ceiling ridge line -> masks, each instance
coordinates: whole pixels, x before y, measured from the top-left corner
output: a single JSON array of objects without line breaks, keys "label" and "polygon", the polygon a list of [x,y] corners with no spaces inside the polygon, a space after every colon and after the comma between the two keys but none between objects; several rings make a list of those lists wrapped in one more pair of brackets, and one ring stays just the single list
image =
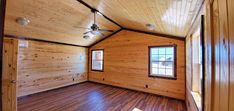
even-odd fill
[{"label": "ceiling ridge line", "polygon": [[120,29],[107,36],[100,40],[94,43],[87,47],[90,48],[95,45],[99,43],[108,38],[109,38],[114,35],[118,33],[124,29],[122,28],[120,28]]},{"label": "ceiling ridge line", "polygon": [[133,31],[131,32],[136,32],[140,33],[145,34],[156,36],[160,36],[160,37],[173,39],[185,41],[185,37],[175,36],[164,34],[157,33],[147,32],[139,30],[132,29],[128,28],[122,28],[120,29],[115,32],[111,34],[96,42],[88,46],[88,48],[90,48],[95,45],[99,43],[108,38],[109,38],[114,35],[122,31],[122,30]]},{"label": "ceiling ridge line", "polygon": [[152,32],[148,32],[140,30],[133,29],[129,28],[122,28],[122,30],[124,30],[136,32],[146,34],[157,36],[160,36],[161,37],[174,39],[181,40],[185,41],[185,37],[181,36],[177,36],[165,34],[158,33]]},{"label": "ceiling ridge line", "polygon": [[88,8],[92,11],[94,10],[95,11],[100,13],[100,15],[101,13],[103,17],[113,23],[118,26],[122,29],[123,27],[118,23],[108,17],[98,10],[92,7],[88,4],[82,0],[77,0],[78,2],[82,4]]}]

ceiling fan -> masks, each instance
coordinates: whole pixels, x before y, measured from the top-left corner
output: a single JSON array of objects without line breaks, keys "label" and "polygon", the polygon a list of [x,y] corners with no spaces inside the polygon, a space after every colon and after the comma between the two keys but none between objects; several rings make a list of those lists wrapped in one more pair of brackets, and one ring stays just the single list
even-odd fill
[{"label": "ceiling fan", "polygon": [[[88,34],[97,35],[105,36],[104,35],[103,33],[106,32],[113,32],[113,30],[104,29],[100,29],[98,25],[96,23],[96,12],[97,11],[93,10],[92,11],[94,15],[94,22],[90,28],[84,28],[90,30],[84,33],[82,34],[84,34],[84,38],[89,38]],[[80,28],[82,28],[81,26]]]}]

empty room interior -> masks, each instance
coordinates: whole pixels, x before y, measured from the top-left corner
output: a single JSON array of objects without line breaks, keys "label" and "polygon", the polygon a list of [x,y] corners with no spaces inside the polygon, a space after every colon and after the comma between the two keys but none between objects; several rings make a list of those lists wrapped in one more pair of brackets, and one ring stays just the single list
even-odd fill
[{"label": "empty room interior", "polygon": [[0,13],[0,63],[1,61],[0,86],[1,93],[0,100],[0,111],[234,111],[234,0],[0,0],[0,4],[1,8]]}]

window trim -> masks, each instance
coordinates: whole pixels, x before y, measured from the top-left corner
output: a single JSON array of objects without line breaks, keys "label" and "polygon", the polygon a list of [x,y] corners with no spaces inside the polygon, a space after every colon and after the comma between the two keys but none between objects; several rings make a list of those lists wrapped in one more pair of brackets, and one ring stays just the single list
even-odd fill
[{"label": "window trim", "polygon": [[[148,46],[148,77],[158,78],[167,79],[177,80],[177,45],[175,44],[171,45],[160,45],[152,46]],[[173,47],[174,49],[174,55],[173,53],[174,57],[174,77],[165,76],[151,75],[151,48],[160,48],[161,47]]]},{"label": "window trim", "polygon": [[[104,72],[104,49],[92,49],[91,52],[91,71],[93,71]],[[103,52],[103,56],[102,61],[103,61],[102,66],[102,70],[99,70],[93,69],[92,64],[93,66],[93,59],[92,61],[93,51],[102,51]]]},{"label": "window trim", "polygon": [[[206,68],[205,63],[206,65],[205,56],[205,33],[204,31],[205,19],[204,15],[201,15],[198,21],[201,22],[197,24],[201,25],[197,27],[200,27],[200,40],[202,41],[200,41],[202,48],[202,78],[203,76],[201,83],[201,109],[203,111],[205,107],[205,99],[204,101],[205,97],[205,72]],[[189,86],[190,94],[192,97],[194,103],[197,103],[195,99],[191,93],[192,91],[193,93],[192,86],[194,84],[192,84]],[[192,32],[189,37],[190,37],[190,47],[193,47],[192,40],[191,38],[194,32]],[[189,53],[191,56],[192,59],[193,57],[193,52],[191,49]],[[190,64],[191,67],[192,73],[193,71],[192,63],[193,64],[192,60]],[[190,78],[191,81],[193,81],[193,72],[192,75]],[[198,111],[199,110],[200,110],[197,104],[195,105]],[[194,31],[194,29],[192,30]]]}]

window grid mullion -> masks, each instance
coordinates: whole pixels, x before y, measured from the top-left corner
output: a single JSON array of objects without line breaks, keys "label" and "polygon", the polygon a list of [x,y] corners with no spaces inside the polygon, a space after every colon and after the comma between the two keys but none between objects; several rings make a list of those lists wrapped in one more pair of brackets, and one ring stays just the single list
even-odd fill
[{"label": "window grid mullion", "polygon": [[[170,76],[174,76],[175,74],[174,70],[175,66],[175,52],[174,54],[175,48],[173,47],[161,47],[157,48],[153,47],[154,48],[150,48],[150,68],[151,66],[150,70],[151,74],[156,75]],[[171,55],[171,52],[167,52],[167,48],[173,48],[173,51]],[[152,49],[156,50],[156,52],[154,52],[153,54]],[[160,60],[163,56],[164,58],[164,60]],[[166,60],[169,58],[170,58],[172,59],[168,59],[171,61]],[[152,65],[155,64],[155,66]],[[162,52],[159,51],[161,50]],[[152,59],[157,59],[155,60]]]}]

